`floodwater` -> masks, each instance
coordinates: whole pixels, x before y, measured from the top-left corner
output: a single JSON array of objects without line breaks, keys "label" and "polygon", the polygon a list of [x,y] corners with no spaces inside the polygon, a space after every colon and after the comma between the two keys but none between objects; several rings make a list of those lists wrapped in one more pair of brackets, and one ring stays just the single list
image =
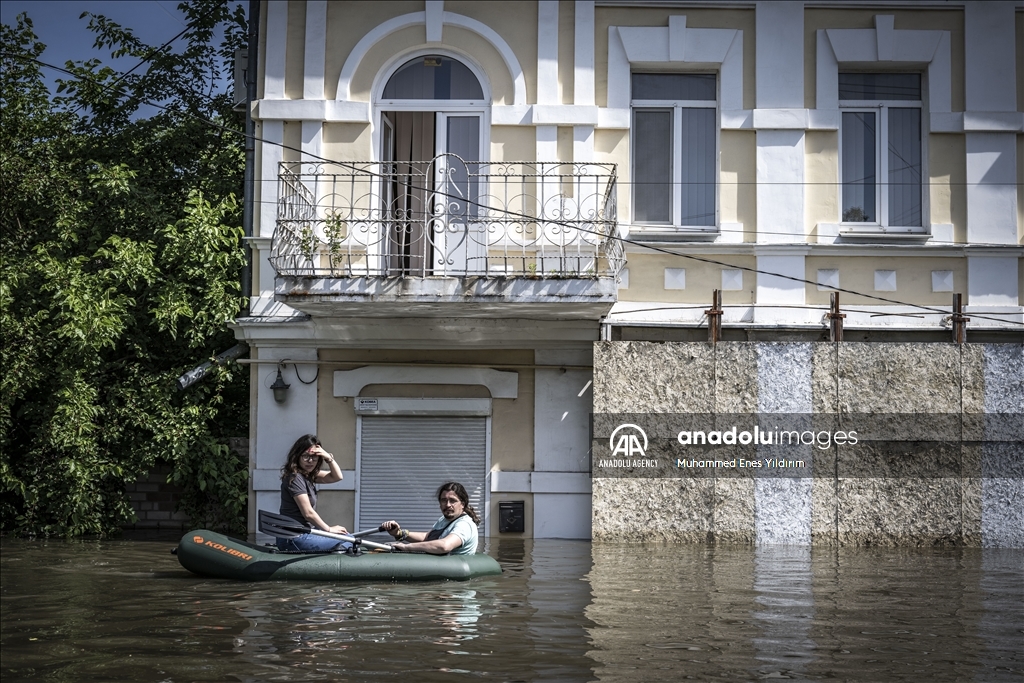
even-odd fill
[{"label": "floodwater", "polygon": [[964,549],[835,549],[594,544],[585,542],[490,540],[485,549],[502,563],[504,574],[460,583],[394,584],[239,582],[206,579],[186,573],[169,552],[175,540],[142,537],[131,540],[73,541],[2,539],[1,678],[5,681],[676,681],[684,680],[1017,681],[1024,678],[1024,551]]}]

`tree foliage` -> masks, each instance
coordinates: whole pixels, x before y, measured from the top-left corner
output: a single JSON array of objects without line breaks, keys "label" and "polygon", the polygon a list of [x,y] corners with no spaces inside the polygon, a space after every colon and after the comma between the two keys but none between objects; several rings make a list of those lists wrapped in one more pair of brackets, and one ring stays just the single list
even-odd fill
[{"label": "tree foliage", "polygon": [[239,272],[244,263],[240,225],[244,138],[228,130],[242,127],[221,84],[233,68],[234,49],[245,47],[245,18],[241,8],[223,0],[180,4],[188,27],[180,40],[158,51],[107,18],[85,14],[98,47],[145,64],[135,72],[123,75],[95,60],[66,64],[55,93],[48,92],[39,58],[43,51],[26,16],[3,28],[2,97],[0,104],[0,176],[4,198],[0,211],[0,337],[3,371],[0,375],[0,523],[4,532],[64,535],[111,533],[133,517],[124,487],[162,460],[173,462],[173,479],[184,488],[183,507],[198,522],[240,524],[245,510],[247,462],[226,449],[226,438],[247,433],[247,396],[244,378],[237,366],[224,366],[184,393],[174,384],[177,376],[235,343],[226,323],[240,311]]}]

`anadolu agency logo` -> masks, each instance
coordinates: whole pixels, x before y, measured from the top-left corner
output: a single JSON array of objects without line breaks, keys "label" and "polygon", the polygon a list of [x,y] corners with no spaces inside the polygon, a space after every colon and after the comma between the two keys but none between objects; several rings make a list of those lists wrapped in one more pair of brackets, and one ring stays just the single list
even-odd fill
[{"label": "anadolu agency logo", "polygon": [[[642,428],[633,424],[622,424],[615,429],[609,438],[609,445],[612,457],[621,456],[629,458],[636,457],[645,457],[648,441],[647,435]],[[616,440],[616,435],[623,430],[630,430],[625,432]],[[642,437],[643,445],[639,444]]]},{"label": "anadolu agency logo", "polygon": [[599,460],[598,466],[602,468],[618,468],[657,467],[659,462],[655,459],[646,459],[646,451],[649,444],[647,435],[642,428],[634,424],[620,424],[611,434],[609,438],[609,447],[611,451],[611,458]]}]

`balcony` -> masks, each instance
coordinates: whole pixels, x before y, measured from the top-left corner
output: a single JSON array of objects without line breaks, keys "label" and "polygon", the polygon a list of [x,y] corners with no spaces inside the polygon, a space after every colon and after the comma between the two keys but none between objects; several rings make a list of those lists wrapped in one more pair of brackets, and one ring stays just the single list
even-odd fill
[{"label": "balcony", "polygon": [[583,318],[596,319],[606,314],[616,300],[615,279],[623,262],[622,246],[616,238],[616,173],[614,164],[526,162],[467,162],[448,154],[423,162],[282,162],[279,175],[279,203],[270,261],[276,272],[275,298],[299,310],[316,315],[375,317],[392,315]]}]

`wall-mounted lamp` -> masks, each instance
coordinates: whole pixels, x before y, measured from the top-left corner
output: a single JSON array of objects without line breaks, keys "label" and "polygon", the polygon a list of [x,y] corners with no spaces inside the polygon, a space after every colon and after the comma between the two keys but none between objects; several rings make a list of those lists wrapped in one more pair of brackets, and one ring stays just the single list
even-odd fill
[{"label": "wall-mounted lamp", "polygon": [[282,404],[286,401],[287,393],[289,389],[290,385],[284,382],[282,375],[282,370],[283,364],[279,364],[277,370],[277,375],[275,381],[270,387],[273,392],[274,398],[277,403]]}]

